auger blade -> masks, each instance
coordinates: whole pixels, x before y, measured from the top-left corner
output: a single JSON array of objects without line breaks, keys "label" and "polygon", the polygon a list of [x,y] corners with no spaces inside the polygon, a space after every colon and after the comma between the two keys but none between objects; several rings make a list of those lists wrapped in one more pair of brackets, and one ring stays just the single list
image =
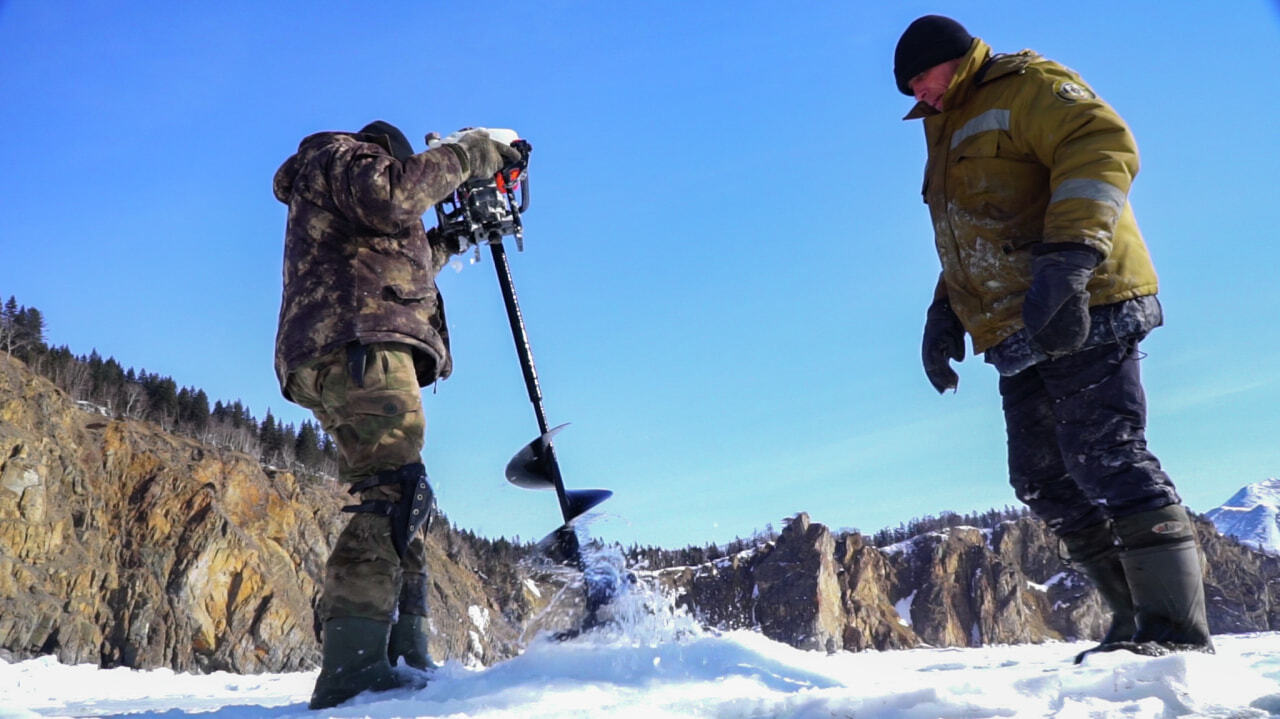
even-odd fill
[{"label": "auger blade", "polygon": [[567,566],[571,566],[581,570],[581,560],[579,540],[571,524],[566,523],[550,533],[534,545],[535,553],[545,557],[555,563]]},{"label": "auger blade", "polygon": [[609,490],[599,489],[587,489],[583,490],[565,490],[570,515],[566,518],[566,522],[571,522],[576,518],[587,512],[612,496],[613,492]]},{"label": "auger blade", "polygon": [[506,466],[505,475],[509,482],[517,486],[530,489],[542,489],[555,488],[554,470],[550,466],[550,455],[548,451],[553,437],[567,425],[567,423],[553,428],[536,438],[516,453]]}]

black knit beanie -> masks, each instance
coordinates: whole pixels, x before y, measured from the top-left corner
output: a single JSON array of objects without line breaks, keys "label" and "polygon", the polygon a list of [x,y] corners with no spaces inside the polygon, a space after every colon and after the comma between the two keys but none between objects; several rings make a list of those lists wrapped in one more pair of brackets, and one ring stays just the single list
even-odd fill
[{"label": "black knit beanie", "polygon": [[381,120],[377,120],[368,124],[360,130],[360,134],[381,135],[386,137],[392,155],[402,162],[414,154],[412,146],[403,133],[395,126]]},{"label": "black knit beanie", "polygon": [[939,64],[966,55],[974,39],[961,24],[947,17],[936,15],[928,15],[919,18],[910,24],[899,40],[895,50],[894,74],[898,88],[905,95],[914,96],[908,84],[915,76]]}]

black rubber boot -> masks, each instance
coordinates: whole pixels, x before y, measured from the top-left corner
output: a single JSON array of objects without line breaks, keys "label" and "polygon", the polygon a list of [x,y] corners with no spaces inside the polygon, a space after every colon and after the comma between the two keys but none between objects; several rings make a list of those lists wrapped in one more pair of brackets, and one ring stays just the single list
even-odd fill
[{"label": "black rubber boot", "polygon": [[429,654],[426,630],[426,617],[414,614],[402,614],[391,630],[388,648],[388,660],[394,667],[401,658],[407,666],[422,671],[434,670],[439,667],[432,660]]},{"label": "black rubber boot", "polygon": [[1091,581],[1112,614],[1110,627],[1097,646],[1077,655],[1075,662],[1080,663],[1088,653],[1110,650],[1111,645],[1131,640],[1136,632],[1135,610],[1120,553],[1110,522],[1103,522],[1062,537],[1073,565]]},{"label": "black rubber boot", "polygon": [[365,691],[384,691],[401,686],[387,659],[387,651],[390,623],[361,617],[340,617],[325,621],[323,628],[322,666],[309,705],[310,709],[321,709],[336,706]]},{"label": "black rubber boot", "polygon": [[1135,606],[1137,630],[1131,640],[1137,647],[1121,647],[1145,654],[1158,654],[1176,651],[1194,651],[1215,652],[1208,628],[1201,563],[1192,522],[1182,505],[1170,505],[1160,509],[1114,520],[1115,532],[1125,548],[1120,557]]}]

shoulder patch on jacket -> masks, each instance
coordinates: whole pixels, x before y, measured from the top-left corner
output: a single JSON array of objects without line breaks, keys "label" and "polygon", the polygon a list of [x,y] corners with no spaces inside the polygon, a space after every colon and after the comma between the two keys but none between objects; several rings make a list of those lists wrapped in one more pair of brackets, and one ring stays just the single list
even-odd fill
[{"label": "shoulder patch on jacket", "polygon": [[1016,53],[1005,53],[993,55],[977,72],[974,81],[976,85],[981,85],[1011,74],[1021,74],[1030,63],[1040,58],[1038,54],[1031,50],[1023,50]]},{"label": "shoulder patch on jacket", "polygon": [[1061,80],[1055,83],[1054,90],[1055,96],[1059,99],[1070,104],[1095,99],[1096,95],[1091,89],[1081,83],[1070,80]]}]

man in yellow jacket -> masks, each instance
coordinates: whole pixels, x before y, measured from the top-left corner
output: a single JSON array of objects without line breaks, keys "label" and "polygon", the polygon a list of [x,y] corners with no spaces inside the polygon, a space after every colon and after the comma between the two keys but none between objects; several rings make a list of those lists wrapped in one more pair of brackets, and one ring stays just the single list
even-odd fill
[{"label": "man in yellow jacket", "polygon": [[1008,435],[1010,480],[1018,497],[1063,540],[1074,563],[1093,581],[1114,615],[1100,648],[1155,653],[1185,649],[1212,651],[1194,528],[1173,485],[1145,444],[1145,398],[1139,375],[1138,341],[1162,322],[1156,274],[1127,198],[1138,164],[1137,146],[1125,122],[1076,73],[1031,51],[998,55],[953,19],[931,14],[912,22],[896,45],[894,74],[899,90],[918,102],[905,119],[923,118],[928,157],[922,193],[930,211],[942,270],[927,317],[922,352],[926,375],[940,393],[959,384],[949,361],[964,359],[964,334],[997,370]]}]

